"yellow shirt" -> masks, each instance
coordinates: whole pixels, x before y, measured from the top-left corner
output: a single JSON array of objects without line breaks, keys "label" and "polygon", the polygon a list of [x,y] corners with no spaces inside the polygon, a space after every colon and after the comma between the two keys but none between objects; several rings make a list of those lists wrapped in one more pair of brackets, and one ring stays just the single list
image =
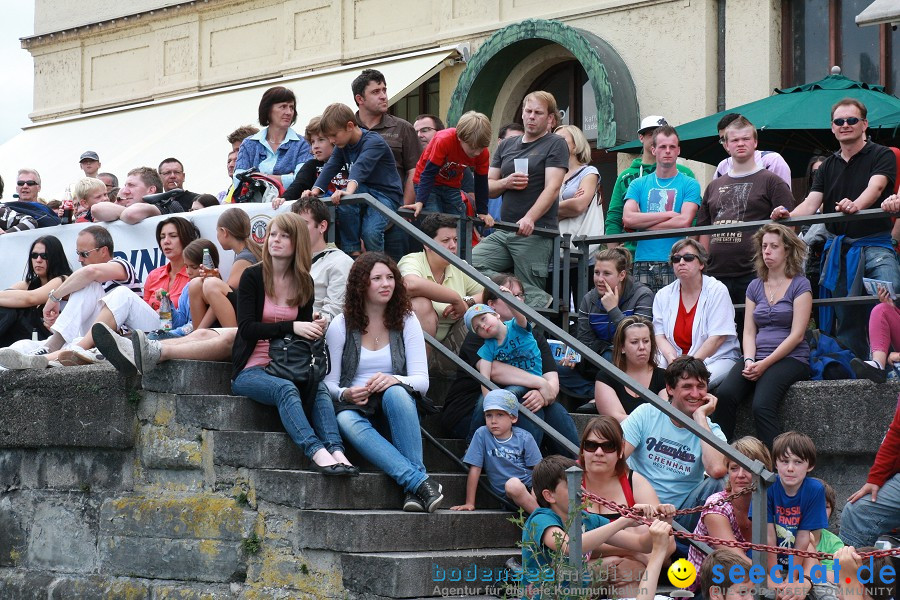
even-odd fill
[{"label": "yellow shirt", "polygon": [[[456,292],[462,297],[475,295],[483,291],[483,287],[465,274],[452,264],[448,264],[445,270],[444,281],[439,284]],[[398,265],[402,275],[415,275],[432,282],[437,283],[432,273],[426,257],[426,252],[421,252],[408,254],[401,259]],[[442,318],[443,312],[449,304],[441,302],[431,301],[438,316],[438,326],[435,338],[442,341],[446,336],[456,320]]]}]

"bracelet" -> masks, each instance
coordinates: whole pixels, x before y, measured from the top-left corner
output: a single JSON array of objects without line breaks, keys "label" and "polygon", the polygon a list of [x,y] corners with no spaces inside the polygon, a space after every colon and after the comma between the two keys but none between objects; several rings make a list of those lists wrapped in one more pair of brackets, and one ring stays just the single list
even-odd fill
[{"label": "bracelet", "polygon": [[748,357],[745,357],[744,360],[745,365],[747,362],[754,363],[756,362],[756,360],[752,358]]},{"label": "bracelet", "polygon": [[61,303],[61,299],[57,298],[53,293],[57,290],[55,289],[54,289],[50,291],[48,295],[48,299],[56,303]]}]

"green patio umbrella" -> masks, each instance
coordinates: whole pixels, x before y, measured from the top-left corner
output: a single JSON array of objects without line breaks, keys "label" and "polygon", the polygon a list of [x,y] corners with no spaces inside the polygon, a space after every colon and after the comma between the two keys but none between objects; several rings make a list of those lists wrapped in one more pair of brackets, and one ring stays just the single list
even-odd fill
[{"label": "green patio umbrella", "polygon": [[[867,106],[871,133],[876,141],[889,141],[894,137],[893,128],[888,126],[872,127],[873,122],[882,123],[882,119],[900,112],[900,99],[885,92],[883,86],[859,82],[840,75],[830,75],[821,80],[792,88],[776,89],[772,96],[739,106],[677,126],[681,144],[681,157],[715,165],[727,156],[718,141],[716,126],[722,116],[734,112],[742,114],[757,127],[759,134],[759,150],[776,150],[783,155],[795,176],[804,172],[810,157],[816,154],[826,154],[837,149],[838,145],[830,129],[830,108],[841,99],[849,97],[856,98]],[[639,140],[614,147],[608,151],[641,152]]]}]

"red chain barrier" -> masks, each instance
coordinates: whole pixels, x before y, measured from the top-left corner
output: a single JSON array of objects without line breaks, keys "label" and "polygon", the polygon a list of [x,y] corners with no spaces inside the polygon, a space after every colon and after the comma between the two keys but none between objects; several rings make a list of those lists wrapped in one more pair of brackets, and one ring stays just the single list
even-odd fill
[{"label": "red chain barrier", "polygon": [[[673,530],[672,535],[683,538],[692,539],[706,543],[710,545],[777,553],[778,554],[790,554],[804,558],[813,558],[817,560],[832,560],[835,555],[827,553],[802,550],[784,547],[774,547],[762,544],[721,539],[712,536]],[[623,517],[630,518],[645,525],[649,525],[653,522],[641,513],[628,506],[619,504],[592,493],[582,487],[582,496],[586,499],[601,505],[618,513]],[[893,548],[884,550],[876,550],[858,553],[861,558],[873,557],[877,558],[891,556],[900,555],[900,548]],[[728,495],[710,506],[723,504],[737,497],[751,492],[754,486],[750,485],[739,492]],[[680,510],[675,514],[688,514],[702,511],[706,506],[701,506]]]}]

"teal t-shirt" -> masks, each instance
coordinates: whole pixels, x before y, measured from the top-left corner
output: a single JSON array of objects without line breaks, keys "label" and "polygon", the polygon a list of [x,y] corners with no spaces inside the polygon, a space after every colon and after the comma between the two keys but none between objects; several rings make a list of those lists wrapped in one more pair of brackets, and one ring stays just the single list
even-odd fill
[{"label": "teal t-shirt", "polygon": [[[642,213],[656,213],[669,211],[680,212],[685,202],[700,205],[702,197],[699,182],[679,172],[672,178],[660,178],[654,173],[636,179],[630,184],[626,193],[626,200],[636,200]],[[667,237],[658,239],[638,241],[637,250],[634,258],[635,262],[668,262],[671,247],[680,237]]]},{"label": "teal t-shirt", "polygon": [[542,362],[540,350],[532,333],[530,323],[525,329],[519,326],[514,318],[504,323],[507,327],[507,334],[502,344],[498,344],[497,339],[486,339],[478,352],[479,357],[487,361],[498,361],[518,368],[538,376],[543,376]]},{"label": "teal t-shirt", "polygon": [[[522,584],[524,588],[529,582],[538,585],[542,582],[556,581],[556,573],[551,570],[553,552],[543,545],[542,540],[547,529],[553,527],[557,527],[565,531],[565,524],[562,518],[549,508],[538,508],[527,519],[523,528],[522,543],[523,541],[522,561],[523,573]],[[590,531],[609,523],[608,519],[599,515],[582,511],[582,532]]]}]

